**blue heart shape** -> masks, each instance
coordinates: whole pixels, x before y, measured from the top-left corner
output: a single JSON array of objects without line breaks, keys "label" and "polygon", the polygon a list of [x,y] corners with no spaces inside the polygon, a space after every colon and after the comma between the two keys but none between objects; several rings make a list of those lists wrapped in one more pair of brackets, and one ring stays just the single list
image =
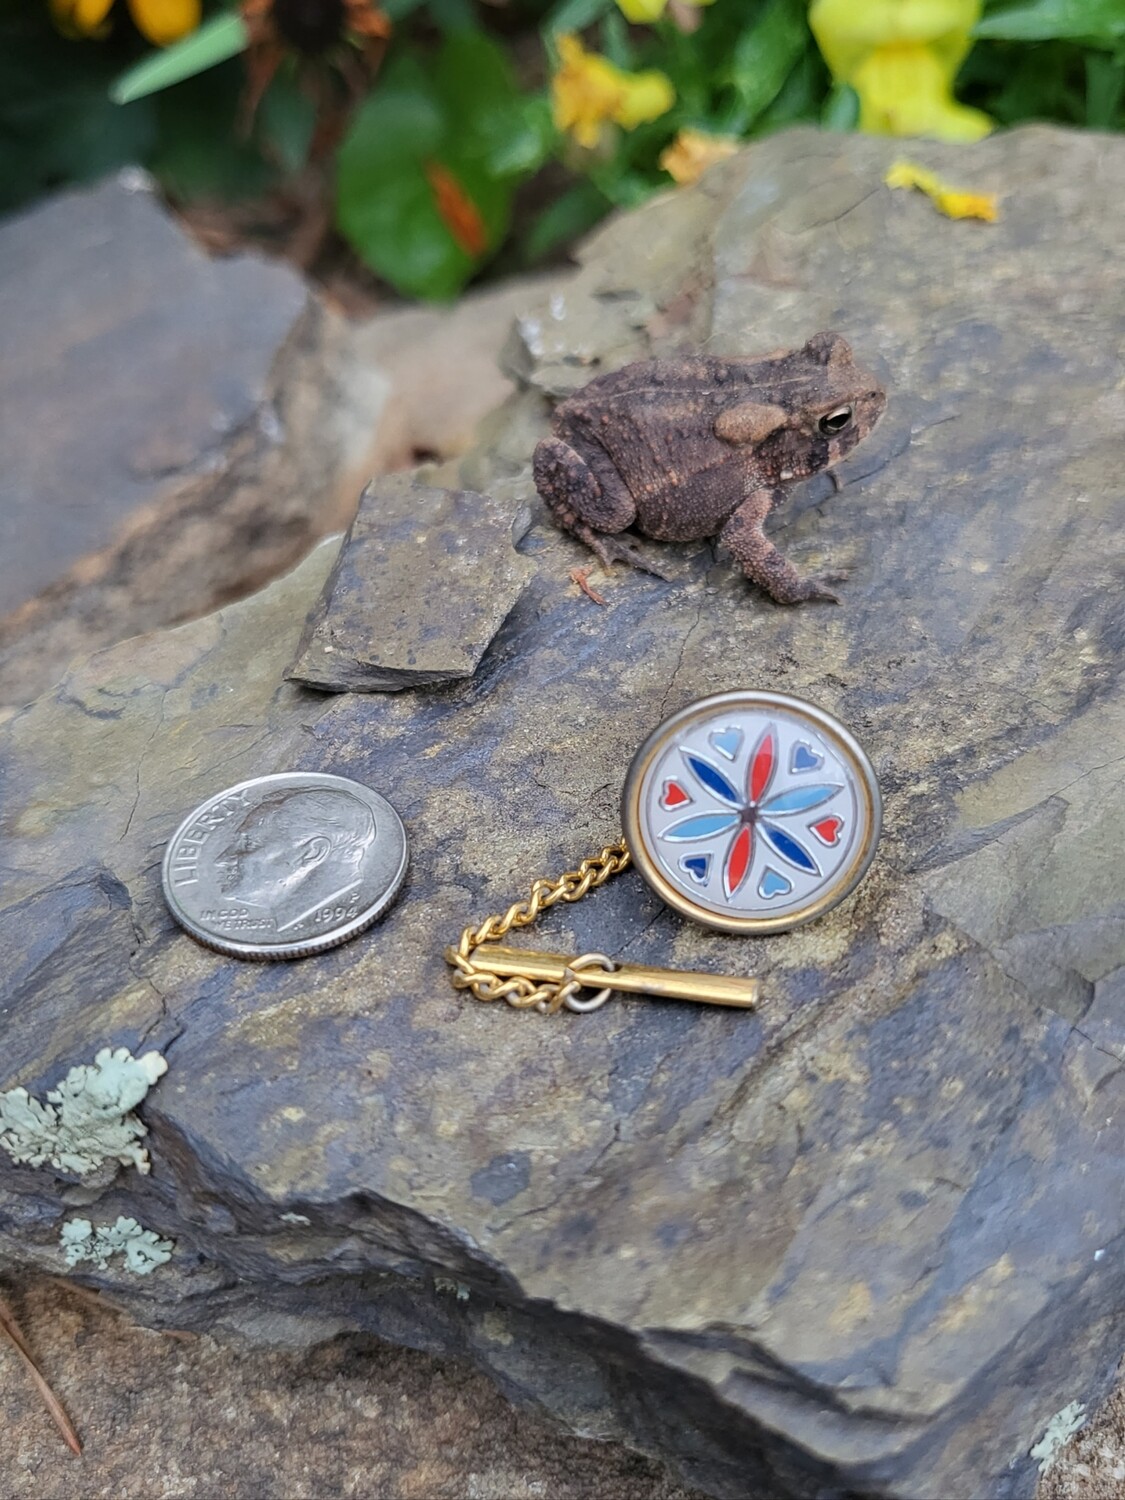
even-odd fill
[{"label": "blue heart shape", "polygon": [[758,894],[765,899],[770,899],[779,895],[786,895],[792,891],[792,884],[788,879],[770,867],[767,867],[762,876],[758,889]]},{"label": "blue heart shape", "polygon": [[689,855],[682,858],[679,865],[698,885],[706,882],[711,861],[711,855]]},{"label": "blue heart shape", "polygon": [[818,769],[823,763],[825,757],[815,751],[807,744],[803,742],[797,742],[794,746],[792,754],[790,767],[791,773],[796,773]]},{"label": "blue heart shape", "polygon": [[737,755],[743,740],[743,732],[735,727],[728,727],[720,731],[711,732],[709,739],[711,746],[729,760],[733,761]]}]

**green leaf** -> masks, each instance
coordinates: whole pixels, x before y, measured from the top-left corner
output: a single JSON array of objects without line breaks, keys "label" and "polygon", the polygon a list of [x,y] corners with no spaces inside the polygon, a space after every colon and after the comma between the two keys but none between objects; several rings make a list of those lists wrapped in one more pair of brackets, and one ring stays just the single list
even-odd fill
[{"label": "green leaf", "polygon": [[1125,94],[1125,66],[1113,58],[1092,52],[1085,56],[1086,80],[1086,124],[1091,128],[1109,130],[1115,128]]},{"label": "green leaf", "polygon": [[622,13],[614,5],[604,14],[601,27],[601,51],[613,65],[626,71],[633,71],[636,66],[636,54],[631,42],[629,28]]},{"label": "green leaf", "polygon": [[628,209],[638,206],[648,200],[660,186],[667,186],[669,179],[665,176],[661,184],[642,173],[625,167],[616,161],[593,167],[590,172],[591,180],[608,201],[616,207]]},{"label": "green leaf", "polygon": [[614,0],[561,0],[560,4],[548,16],[543,27],[543,34],[548,43],[559,34],[583,31],[610,11]]},{"label": "green leaf", "polygon": [[520,100],[517,124],[502,141],[494,146],[488,157],[489,165],[497,177],[523,177],[529,175],[548,159],[555,144],[556,135],[549,102],[544,95]]},{"label": "green leaf", "polygon": [[534,265],[559,248],[573,242],[586,233],[609,212],[612,205],[591,181],[580,181],[542,211],[524,237],[520,248],[522,265]]},{"label": "green leaf", "polygon": [[[370,267],[406,294],[439,299],[453,296],[501,241],[509,226],[514,180],[494,175],[490,155],[497,123],[493,113],[503,102],[495,90],[503,88],[496,58],[479,47],[473,37],[457,36],[448,39],[436,66],[427,75],[412,57],[402,54],[358,112],[337,158],[337,220],[340,230]],[[486,74],[480,82],[462,72],[471,55]],[[442,183],[460,202],[443,212]],[[472,235],[482,231],[488,243],[475,250]]]},{"label": "green leaf", "polygon": [[859,109],[859,99],[854,89],[845,84],[833,84],[823,104],[820,123],[825,130],[838,132],[854,130],[858,121]]},{"label": "green leaf", "polygon": [[789,74],[810,42],[803,4],[798,0],[769,0],[756,23],[738,38],[727,78],[736,92],[744,122],[748,126],[770,105],[780,92]]},{"label": "green leaf", "polygon": [[773,131],[797,122],[819,123],[822,103],[826,90],[826,70],[817,50],[809,45],[801,54],[774,100],[758,118],[754,128],[755,133]]},{"label": "green leaf", "polygon": [[974,29],[974,35],[981,38],[1028,42],[1060,39],[1089,40],[1107,44],[1125,35],[1125,4],[1120,0],[1034,0],[1031,4],[1019,5],[992,13],[980,21]]},{"label": "green leaf", "polygon": [[241,15],[235,12],[214,17],[189,36],[169,47],[149,55],[114,81],[110,88],[110,97],[115,104],[125,104],[162,90],[205,71],[245,50],[248,44],[248,36]]},{"label": "green leaf", "polygon": [[544,127],[543,111],[537,115],[519,91],[506,53],[482,32],[475,29],[452,34],[445,42],[433,73],[434,90],[443,112],[457,133],[459,154],[481,160],[495,176],[519,175],[538,166],[549,150],[553,136]]}]

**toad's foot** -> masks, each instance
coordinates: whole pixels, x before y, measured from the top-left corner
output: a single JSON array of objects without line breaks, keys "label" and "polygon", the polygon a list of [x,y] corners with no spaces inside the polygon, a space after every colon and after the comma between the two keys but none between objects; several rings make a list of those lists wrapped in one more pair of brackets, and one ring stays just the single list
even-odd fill
[{"label": "toad's foot", "polygon": [[612,574],[614,562],[620,562],[668,582],[670,576],[646,557],[640,549],[615,537],[594,532],[589,527],[572,527],[575,534],[595,552],[606,572]]},{"label": "toad's foot", "polygon": [[770,595],[779,602],[788,603],[820,601],[838,604],[842,601],[830,585],[846,581],[849,575],[847,570],[836,570],[806,579],[797,578],[797,587],[801,590],[790,597],[781,597],[777,594]]},{"label": "toad's foot", "polygon": [[846,579],[846,572],[838,571],[811,578],[803,578],[765,535],[761,524],[775,502],[776,492],[763,489],[751,493],[726,524],[720,538],[731,550],[746,576],[763,588],[775,602],[786,605],[817,601],[840,603],[839,597],[828,585]]}]

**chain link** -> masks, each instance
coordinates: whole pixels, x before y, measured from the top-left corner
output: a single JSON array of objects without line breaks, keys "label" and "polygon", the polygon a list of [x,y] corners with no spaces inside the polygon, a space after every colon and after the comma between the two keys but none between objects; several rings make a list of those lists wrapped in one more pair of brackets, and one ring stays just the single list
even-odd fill
[{"label": "chain link", "polygon": [[[538,878],[532,885],[529,898],[512,904],[505,913],[488,916],[481,924],[464,928],[459,943],[446,949],[445,958],[454,970],[453,983],[456,989],[467,989],[480,1001],[504,1000],[515,1009],[534,1008],[545,1014],[553,1014],[572,1001],[579,987],[572,977],[561,983],[538,983],[525,976],[502,977],[488,970],[486,958],[477,959],[473,952],[480,944],[499,941],[513,928],[523,928],[533,924],[541,912],[560,902],[574,903],[629,866],[631,858],[624,841],[604,846],[600,852],[556,879]],[[584,955],[569,967],[573,970],[589,966],[588,959],[597,958],[607,970],[611,965],[599,955]],[[593,1002],[576,1002],[586,1009],[594,1008]]]}]

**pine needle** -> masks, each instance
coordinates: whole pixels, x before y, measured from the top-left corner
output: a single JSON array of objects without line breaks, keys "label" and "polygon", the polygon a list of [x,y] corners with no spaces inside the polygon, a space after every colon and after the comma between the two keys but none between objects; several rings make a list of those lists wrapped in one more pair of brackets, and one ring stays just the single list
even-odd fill
[{"label": "pine needle", "polygon": [[28,1346],[7,1302],[0,1296],[0,1329],[7,1335],[27,1369],[48,1411],[67,1445],[75,1455],[82,1455],[82,1446],[80,1440],[62,1405],[39,1370]]}]

